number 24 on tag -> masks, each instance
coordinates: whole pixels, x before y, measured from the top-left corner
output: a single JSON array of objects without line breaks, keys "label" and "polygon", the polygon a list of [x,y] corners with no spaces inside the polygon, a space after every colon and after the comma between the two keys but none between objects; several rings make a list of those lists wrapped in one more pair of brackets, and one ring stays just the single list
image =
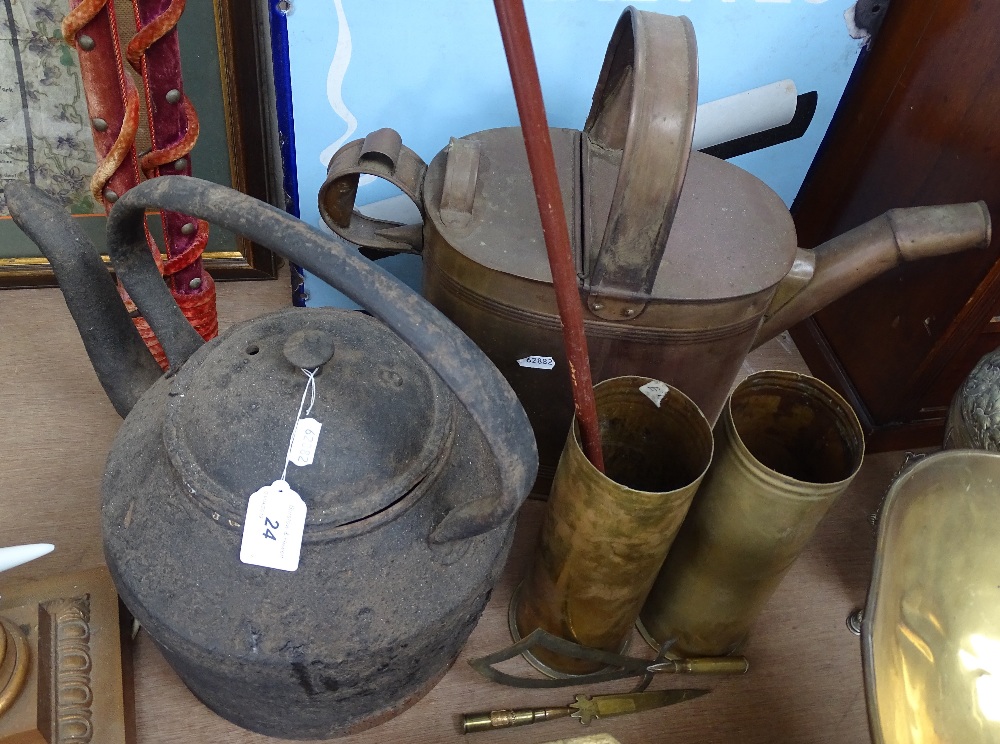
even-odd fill
[{"label": "number 24 on tag", "polygon": [[241,546],[240,559],[243,563],[294,572],[298,566],[307,507],[298,494],[284,480],[279,480],[254,492],[249,499]]}]

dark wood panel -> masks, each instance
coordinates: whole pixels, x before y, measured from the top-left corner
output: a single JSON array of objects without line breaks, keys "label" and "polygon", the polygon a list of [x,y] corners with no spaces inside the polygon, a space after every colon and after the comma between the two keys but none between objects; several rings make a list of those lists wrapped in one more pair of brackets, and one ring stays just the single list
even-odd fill
[{"label": "dark wood panel", "polygon": [[[870,52],[864,55],[840,106],[835,121],[792,209],[802,245],[810,248],[893,207],[985,200],[994,215],[1000,214],[1000,151],[1000,47],[994,43],[994,30],[1000,26],[1000,4],[963,0],[947,3],[915,0],[894,3]],[[894,430],[891,442],[898,445],[910,424],[916,441],[925,443],[955,387],[978,357],[973,346],[989,318],[1000,308],[1000,273],[995,265],[1000,252],[1000,241],[985,250],[912,264],[876,280],[816,314],[812,325],[792,332],[813,372],[836,384],[863,407],[870,432]]]}]

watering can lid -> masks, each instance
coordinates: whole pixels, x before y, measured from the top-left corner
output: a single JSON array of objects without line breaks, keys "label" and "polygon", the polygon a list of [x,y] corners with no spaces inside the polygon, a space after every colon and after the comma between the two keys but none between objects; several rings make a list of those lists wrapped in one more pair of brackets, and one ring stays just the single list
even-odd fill
[{"label": "watering can lid", "polygon": [[[794,259],[797,241],[790,213],[780,197],[752,174],[723,160],[698,152],[692,152],[666,247],[652,287],[652,300],[716,300],[751,295],[771,288],[786,275]],[[446,241],[471,260],[492,270],[550,284],[551,276],[521,130],[517,127],[477,132],[461,139],[478,143],[478,171],[469,219],[459,223],[441,208],[449,154],[455,144],[439,153],[428,167],[424,187],[427,216]],[[566,216],[579,272],[588,277],[602,244],[621,156],[620,151],[605,151],[602,157],[580,158],[582,133],[566,129],[550,130]]]},{"label": "watering can lid", "polygon": [[[250,494],[280,478],[300,405],[303,399],[302,418],[313,418],[322,425],[313,463],[300,467],[289,462],[285,479],[307,504],[306,541],[333,537],[332,530],[390,508],[422,484],[447,460],[453,428],[453,396],[434,372],[400,339],[379,322],[357,311],[295,308],[275,313],[235,326],[197,351],[177,373],[168,395],[164,437],[169,455],[196,503],[218,521],[231,527],[241,527]],[[302,364],[322,366],[315,379],[316,397],[309,414],[308,377],[300,370]],[[302,351],[303,334],[332,349],[332,359]]]},{"label": "watering can lid", "polygon": [[[561,132],[554,147],[568,224],[574,227],[578,271],[591,293],[590,309],[600,314],[601,298],[620,300],[722,300],[756,294],[775,285],[791,267],[797,244],[789,212],[775,193],[753,176],[723,161],[691,151],[697,105],[698,65],[694,27],[689,19],[629,9],[622,13],[610,39],[583,132]],[[504,129],[469,136],[467,146],[453,140],[444,159],[438,156],[426,175],[425,198],[430,219],[439,224],[453,223],[444,237],[472,260],[497,270],[538,281],[552,281],[541,246],[542,236],[521,130]]]}]

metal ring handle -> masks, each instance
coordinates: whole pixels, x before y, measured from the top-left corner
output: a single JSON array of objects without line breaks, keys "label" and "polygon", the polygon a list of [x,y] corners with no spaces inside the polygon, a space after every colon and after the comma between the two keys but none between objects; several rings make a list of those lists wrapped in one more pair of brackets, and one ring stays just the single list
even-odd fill
[{"label": "metal ring handle", "polygon": [[144,182],[125,193],[113,207],[107,223],[109,253],[118,276],[160,340],[172,369],[178,369],[204,342],[185,319],[160,276],[145,241],[143,218],[146,209],[167,209],[204,219],[255,241],[313,273],[370,312],[403,339],[450,387],[482,432],[498,465],[501,489],[499,498],[480,498],[452,509],[433,530],[430,541],[440,543],[481,534],[512,517],[528,494],[537,470],[537,450],[529,421],[513,390],[486,355],[441,313],[395,277],[358,255],[341,241],[318,230],[272,206],[231,189],[193,177],[165,176]]},{"label": "metal ring handle", "polygon": [[623,11],[610,41],[585,127],[587,147],[622,151],[621,163],[602,244],[591,275],[590,309],[599,316],[617,320],[635,316],[644,302],[627,314],[603,299],[649,294],[669,235],[687,168],[693,134],[697,100],[697,50],[693,26],[688,18],[644,12],[631,7]]},{"label": "metal ring handle", "polygon": [[422,247],[422,225],[407,226],[400,223],[367,217],[354,209],[360,175],[370,175],[385,179],[402,190],[415,203],[423,219],[425,215],[422,196],[423,181],[427,166],[414,151],[402,144],[401,137],[395,130],[385,128],[373,132],[363,139],[352,141],[338,150],[328,164],[327,177],[319,191],[318,198],[320,215],[326,224],[340,236],[359,246],[388,254],[404,253],[418,253]]}]

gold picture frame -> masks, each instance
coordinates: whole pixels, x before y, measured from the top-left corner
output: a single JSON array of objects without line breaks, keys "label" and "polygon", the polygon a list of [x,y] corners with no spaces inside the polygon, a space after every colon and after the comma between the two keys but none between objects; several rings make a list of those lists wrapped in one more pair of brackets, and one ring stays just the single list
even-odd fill
[{"label": "gold picture frame", "polygon": [[[210,3],[189,1],[178,25],[185,90],[199,114],[200,135],[191,156],[195,176],[218,182],[267,202],[284,208],[280,149],[274,100],[267,7],[263,0],[214,0]],[[209,244],[203,256],[204,265],[216,280],[275,278],[281,260],[265,248],[215,227],[211,227]],[[57,286],[54,275],[46,259],[6,216],[0,216],[0,288]],[[104,214],[75,214],[97,246],[103,246]],[[47,41],[64,45],[68,54],[77,54],[59,39]]]}]

